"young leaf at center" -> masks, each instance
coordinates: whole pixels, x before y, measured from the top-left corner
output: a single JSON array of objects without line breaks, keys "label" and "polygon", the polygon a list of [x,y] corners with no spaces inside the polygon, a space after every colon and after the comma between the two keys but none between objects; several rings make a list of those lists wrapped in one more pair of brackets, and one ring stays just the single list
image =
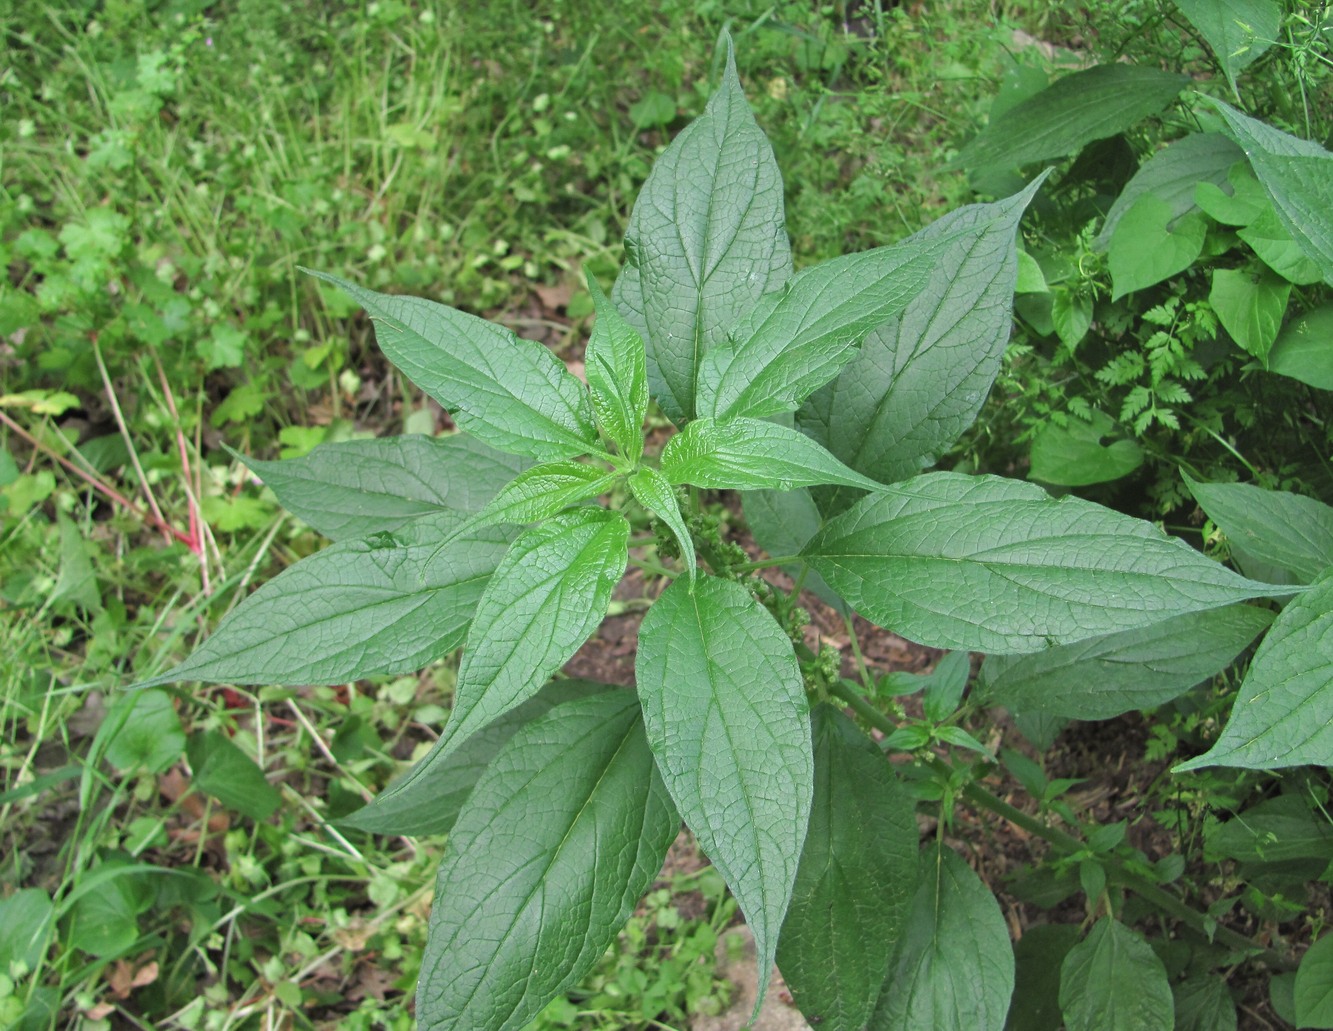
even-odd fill
[{"label": "young leaf at center", "polygon": [[585,351],[585,370],[595,414],[603,430],[624,456],[636,463],[642,454],[643,442],[642,428],[648,405],[645,347],[642,339],[605,295],[592,274],[588,273],[587,284],[595,306],[596,320]]}]

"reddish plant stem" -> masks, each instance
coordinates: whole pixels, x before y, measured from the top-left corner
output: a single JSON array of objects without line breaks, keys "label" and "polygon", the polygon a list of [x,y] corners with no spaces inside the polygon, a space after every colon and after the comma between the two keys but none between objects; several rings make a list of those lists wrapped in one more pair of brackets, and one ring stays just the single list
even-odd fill
[{"label": "reddish plant stem", "polygon": [[114,503],[121,506],[161,532],[188,546],[193,544],[188,535],[132,502],[109,485],[81,469],[40,442],[0,410],[0,422],[27,442],[36,450],[57,462],[69,472],[83,480]]}]

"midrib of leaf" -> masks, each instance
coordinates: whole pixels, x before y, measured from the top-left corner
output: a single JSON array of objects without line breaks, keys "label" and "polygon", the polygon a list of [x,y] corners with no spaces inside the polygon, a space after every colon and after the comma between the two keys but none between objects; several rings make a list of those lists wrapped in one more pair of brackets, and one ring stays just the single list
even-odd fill
[{"label": "midrib of leaf", "polygon": [[[550,851],[540,877],[533,888],[523,898],[522,906],[516,907],[514,920],[496,945],[495,954],[510,940],[517,922],[526,912],[535,895],[544,889],[546,876],[564,851],[574,830],[591,807],[609,772],[626,747],[637,721],[632,719],[615,751],[605,765],[596,782],[578,812],[570,822],[559,843]],[[526,782],[511,793],[511,797],[497,810],[494,818],[498,818],[514,804],[515,800],[543,771],[538,770],[533,772]],[[485,979],[481,978],[475,983],[460,1010],[467,1011]],[[600,729],[600,725],[591,728],[578,739],[580,745],[588,741]],[[527,996],[527,989],[536,970],[530,969],[525,979],[525,991],[519,999],[520,1005]],[[594,820],[593,832],[596,836],[596,825]],[[545,921],[538,921],[543,927]],[[537,950],[541,951],[539,940]]]},{"label": "midrib of leaf", "polygon": [[[703,332],[702,319],[705,294],[703,289],[725,259],[728,250],[724,249],[714,260],[711,268],[690,269],[696,283],[696,296],[694,316],[694,328],[689,379],[689,395],[680,407],[692,417],[695,413],[695,400],[698,390],[698,374],[703,351]],[[711,218],[717,191],[715,187],[719,178],[723,154],[719,147],[712,171],[704,221],[703,254],[705,258],[710,254],[712,241],[712,222]],[[726,106],[725,123],[722,127],[722,138],[726,139],[730,134],[732,109],[729,102]],[[748,201],[736,224],[743,225],[745,216],[754,205],[755,193],[753,189],[748,192]],[[688,255],[690,251],[685,245],[679,221],[673,219],[682,248],[682,252]],[[752,185],[756,176],[752,171]],[[739,79],[737,75],[737,88],[739,91]]]}]

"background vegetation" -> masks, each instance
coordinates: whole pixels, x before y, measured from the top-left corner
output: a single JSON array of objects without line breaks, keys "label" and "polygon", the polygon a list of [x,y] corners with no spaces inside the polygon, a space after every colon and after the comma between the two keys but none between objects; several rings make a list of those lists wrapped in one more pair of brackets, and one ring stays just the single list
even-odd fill
[{"label": "background vegetation", "polygon": [[[448,663],[411,678],[328,687],[118,694],[116,688],[179,660],[251,586],[320,546],[316,535],[280,509],[223,445],[259,458],[300,456],[321,441],[446,428],[448,419],[377,357],[366,320],[296,267],[330,268],[372,287],[422,294],[503,321],[577,363],[591,304],[579,284],[585,267],[608,283],[621,262],[620,233],[654,155],[702,106],[711,85],[718,30],[730,26],[747,92],[780,157],[797,264],[900,239],[947,210],[998,187],[943,168],[1001,98],[1029,93],[1058,71],[1122,55],[1220,83],[1208,51],[1166,0],[1080,5],[960,0],[923,4],[665,0],[621,19],[579,2],[292,4],[110,1],[19,4],[0,20],[9,65],[0,77],[0,487],[0,926],[40,926],[36,942],[0,940],[0,1026],[112,1028],[407,1027],[437,844],[341,833],[332,826],[422,750],[447,714],[453,673]],[[1023,474],[1042,431],[1099,410],[1146,456],[1133,475],[1091,490],[1094,497],[1207,538],[1177,489],[1176,468],[1333,498],[1326,393],[1266,375],[1233,354],[1209,364],[1184,401],[1160,389],[1207,342],[1207,292],[1187,276],[1126,307],[1126,330],[1083,342],[1027,313],[988,411],[948,464]],[[547,1010],[542,1027],[680,1026],[727,1003],[713,949],[735,910],[712,872],[687,863],[650,896],[588,986]],[[1247,110],[1301,136],[1326,141],[1333,127],[1326,16],[1291,3],[1278,42],[1238,83]],[[1114,182],[1068,175],[1039,212],[1028,247],[1068,306],[1108,300],[1111,275],[1086,229]],[[1173,805],[1180,841],[1279,780],[1233,772],[1139,786],[1144,810]],[[1310,935],[1328,900],[1303,888],[1328,873],[1306,865],[1248,878],[1244,903],[1273,934]],[[1175,712],[1143,747],[1145,762],[1216,723],[1221,694]],[[1134,316],[1166,303],[1202,313],[1170,356]],[[1190,873],[1194,892],[1224,898],[1236,864],[1221,851]],[[1140,385],[1179,417],[1139,423],[1125,400]],[[1169,118],[1125,143],[1144,152],[1174,134]],[[1296,787],[1320,803],[1328,787],[1313,775]]]}]

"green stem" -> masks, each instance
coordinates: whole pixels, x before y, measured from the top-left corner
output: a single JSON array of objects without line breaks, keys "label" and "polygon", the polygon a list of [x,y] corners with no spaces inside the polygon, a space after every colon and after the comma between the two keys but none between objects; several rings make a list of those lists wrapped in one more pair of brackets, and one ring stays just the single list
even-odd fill
[{"label": "green stem", "polygon": [[730,567],[732,571],[741,572],[792,564],[803,561],[800,555],[789,555],[772,558],[761,559],[735,565]]},{"label": "green stem", "polygon": [[[1118,882],[1161,910],[1179,920],[1205,936],[1252,955],[1275,970],[1294,970],[1297,965],[1295,961],[1215,922],[1209,928],[1209,918],[1140,875],[1126,868],[1124,861],[1115,856],[1103,854],[1096,857],[1113,871]],[[974,782],[969,782],[961,789],[961,797],[976,807],[987,810],[1071,855],[1091,852],[1088,845],[1078,837],[1046,824],[1034,816],[1018,809]],[[830,692],[843,701],[869,724],[890,735],[897,728],[895,724],[844,683],[830,684]],[[932,770],[951,779],[957,772],[951,764],[934,755],[918,755]]]}]

